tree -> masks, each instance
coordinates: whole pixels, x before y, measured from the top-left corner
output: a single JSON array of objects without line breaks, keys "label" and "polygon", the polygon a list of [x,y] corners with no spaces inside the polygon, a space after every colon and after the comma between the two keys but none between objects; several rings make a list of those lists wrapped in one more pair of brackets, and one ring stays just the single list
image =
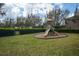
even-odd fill
[{"label": "tree", "polygon": [[57,26],[58,27],[62,25],[60,25],[63,20],[66,20],[64,19],[68,16],[69,12],[68,10],[63,10],[59,8],[56,8],[52,10],[52,12],[51,10],[47,16],[48,17],[47,26],[47,30],[45,32],[44,36],[46,36],[50,34],[49,30],[50,32],[50,30],[54,33],[52,34],[59,35],[59,33],[54,30],[54,27]]},{"label": "tree", "polygon": [[4,16],[2,15],[6,14],[2,11],[2,5],[3,7],[4,3],[0,3],[0,15]]},{"label": "tree", "polygon": [[19,27],[19,28],[24,26],[24,22],[25,22],[23,17],[17,17],[16,21],[16,25],[15,26]]},{"label": "tree", "polygon": [[53,25],[56,26],[62,26],[59,24],[61,24],[64,19],[65,21],[65,17],[66,19],[70,12],[68,11],[70,10],[63,10],[59,8],[60,9],[55,9],[49,12],[49,14],[47,15],[49,18],[50,16],[53,21]]},{"label": "tree", "polygon": [[12,9],[10,5],[7,5],[3,3],[1,5],[2,7],[0,9],[1,12],[0,13],[3,18],[4,18],[4,23],[5,21],[4,27],[14,27],[14,19],[9,15],[12,15],[11,10]]},{"label": "tree", "polygon": [[[4,3],[0,3],[0,16],[2,16],[2,18],[5,14],[5,11],[4,13],[2,8],[5,4]],[[4,24],[0,22],[0,27],[4,26],[2,25]],[[0,19],[0,21],[1,21],[1,20]]]},{"label": "tree", "polygon": [[41,19],[32,14],[27,16],[29,17],[27,19],[26,17],[25,23],[25,27],[39,27],[41,24]]}]

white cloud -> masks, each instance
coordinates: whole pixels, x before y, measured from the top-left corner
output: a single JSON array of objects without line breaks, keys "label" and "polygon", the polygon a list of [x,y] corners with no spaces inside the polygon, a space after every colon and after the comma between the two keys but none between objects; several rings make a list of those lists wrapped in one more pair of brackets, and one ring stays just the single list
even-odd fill
[{"label": "white cloud", "polygon": [[13,8],[11,12],[12,14],[12,16],[17,17],[17,16],[20,11],[20,9],[16,7],[14,8]]},{"label": "white cloud", "polygon": [[74,13],[71,13],[67,16],[70,17],[74,16]]},{"label": "white cloud", "polygon": [[61,3],[55,3],[54,6],[59,8],[62,9],[63,8],[63,4]]},{"label": "white cloud", "polygon": [[[34,15],[39,13],[45,15],[47,11],[47,14],[51,9],[52,11],[52,5],[50,4],[38,3],[30,3],[24,4],[20,3],[15,5],[17,7],[12,10],[19,15],[24,15],[22,16],[27,17],[28,14],[33,13]],[[23,10],[24,11],[21,10],[22,8]],[[40,8],[40,6],[41,6],[41,7]],[[17,11],[16,12],[16,10],[17,10]]]},{"label": "white cloud", "polygon": [[[55,6],[49,3],[18,3],[8,4],[6,3],[5,7],[6,11],[8,8],[8,12],[7,13],[9,14],[6,14],[12,17],[14,16],[14,18],[18,16],[22,16],[27,17],[27,15],[31,13],[35,15],[41,16],[44,16],[42,17],[46,16],[47,13],[49,13],[49,11],[53,10],[53,9]],[[60,7],[61,9],[63,6],[63,5],[58,3],[56,4],[54,4]],[[7,7],[6,8],[6,6],[7,6]],[[41,15],[39,15],[39,14],[40,14]]]},{"label": "white cloud", "polygon": [[30,10],[26,12],[36,14],[39,14],[37,13],[44,15],[45,15],[47,11],[47,13],[52,10],[53,6],[51,4],[45,3],[47,4],[43,3],[36,3],[34,4],[27,4],[28,8],[27,6],[26,10]]},{"label": "white cloud", "polygon": [[[14,18],[18,16],[22,16],[27,17],[27,15],[31,13],[35,15],[43,16],[43,17],[46,16],[47,13],[49,13],[49,11],[53,10],[53,9],[55,6],[49,3],[19,3],[7,4],[6,2],[5,9],[6,11],[8,8],[7,15]],[[61,8],[63,7],[63,5],[59,3],[56,3],[58,4],[54,4]],[[7,7],[6,8],[6,6],[7,6]],[[39,14],[40,14],[41,15],[39,15]]]}]

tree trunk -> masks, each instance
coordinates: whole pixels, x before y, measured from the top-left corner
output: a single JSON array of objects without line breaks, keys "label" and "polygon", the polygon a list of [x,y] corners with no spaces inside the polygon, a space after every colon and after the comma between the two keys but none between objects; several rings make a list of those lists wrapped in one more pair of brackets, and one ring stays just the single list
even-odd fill
[{"label": "tree trunk", "polygon": [[[45,32],[44,37],[51,36],[58,36],[60,34],[54,30],[54,26],[53,28],[50,24],[49,26]],[[50,32],[51,31],[53,32]]]}]

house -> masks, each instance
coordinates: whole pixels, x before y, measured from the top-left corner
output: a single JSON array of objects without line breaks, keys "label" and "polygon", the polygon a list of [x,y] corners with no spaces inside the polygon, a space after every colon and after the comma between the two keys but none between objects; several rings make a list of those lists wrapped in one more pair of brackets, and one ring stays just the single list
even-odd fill
[{"label": "house", "polygon": [[66,28],[69,29],[75,30],[79,30],[79,9],[77,7],[74,13],[74,16],[66,19],[65,24],[66,24]]}]

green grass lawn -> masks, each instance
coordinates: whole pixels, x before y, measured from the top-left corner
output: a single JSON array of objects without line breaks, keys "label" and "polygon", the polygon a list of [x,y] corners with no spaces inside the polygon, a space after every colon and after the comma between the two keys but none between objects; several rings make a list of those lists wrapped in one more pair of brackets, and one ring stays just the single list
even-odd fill
[{"label": "green grass lawn", "polygon": [[36,55],[34,56],[41,55],[41,56],[46,55],[47,56],[48,55],[52,56],[57,55],[75,55],[73,56],[78,55],[79,55],[79,34],[69,33],[68,32],[68,37],[64,38],[50,39],[37,39],[33,37],[35,35],[33,34],[20,35],[12,36],[4,37],[0,37],[0,55],[9,55],[9,56],[13,55],[17,56],[15,55],[24,55],[22,56],[29,55],[33,55],[31,56]]}]

